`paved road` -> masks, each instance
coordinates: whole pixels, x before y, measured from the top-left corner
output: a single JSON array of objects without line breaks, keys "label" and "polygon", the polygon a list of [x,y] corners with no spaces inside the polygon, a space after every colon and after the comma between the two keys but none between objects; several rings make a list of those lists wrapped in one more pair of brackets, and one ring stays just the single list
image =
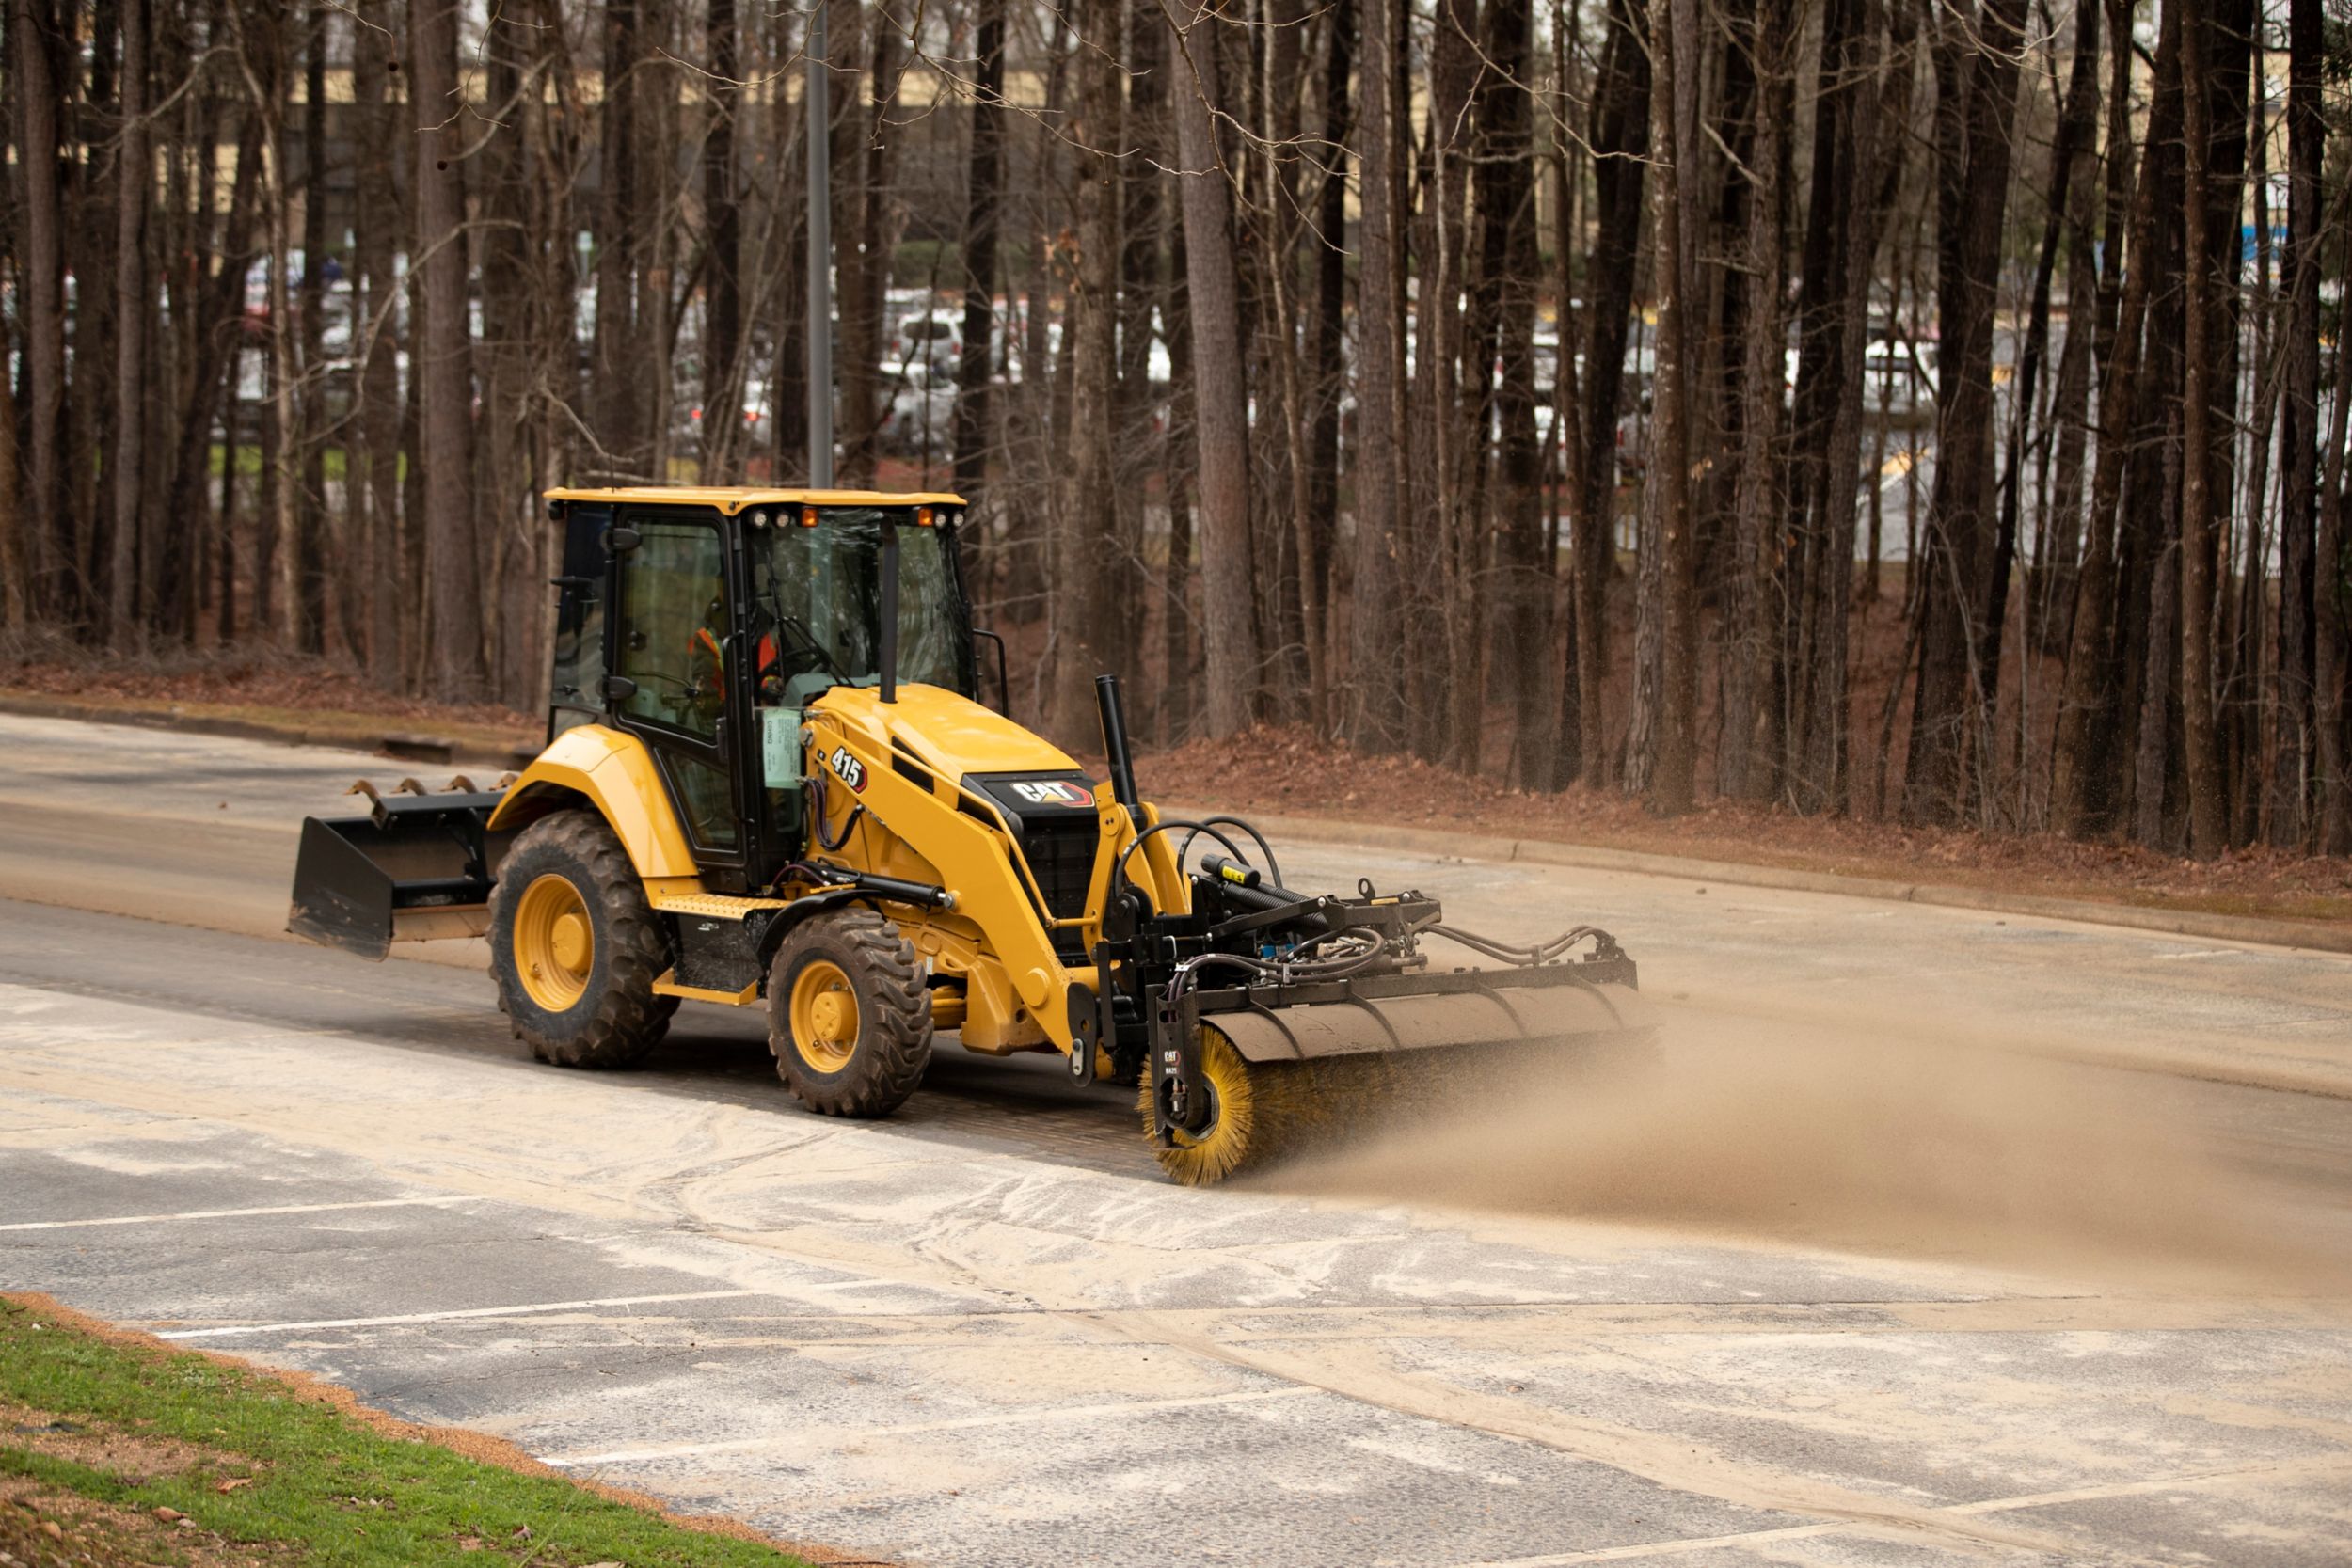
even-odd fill
[{"label": "paved road", "polygon": [[30,721],[0,721],[0,1283],[336,1380],[404,1416],[494,1430],[556,1463],[799,1536],[920,1562],[1550,1563],[2343,1562],[2352,1551],[2352,1101],[2331,1093],[2352,1076],[2352,961],[1875,902],[1314,847],[1290,856],[1288,880],[1422,885],[1470,927],[1526,935],[1595,913],[1635,951],[1669,1026],[1658,1073],[1598,1098],[1571,1085],[1519,1085],[1471,1121],[1370,1141],[1350,1159],[1202,1194],[1160,1185],[1116,1094],[1071,1088],[1046,1065],[943,1055],[924,1092],[890,1123],[849,1126],[798,1114],[774,1084],[754,1020],[693,1006],[646,1070],[605,1077],[539,1068],[506,1034],[480,974],[446,964],[367,965],[278,940],[294,817],[358,772],[397,777],[383,760]]}]

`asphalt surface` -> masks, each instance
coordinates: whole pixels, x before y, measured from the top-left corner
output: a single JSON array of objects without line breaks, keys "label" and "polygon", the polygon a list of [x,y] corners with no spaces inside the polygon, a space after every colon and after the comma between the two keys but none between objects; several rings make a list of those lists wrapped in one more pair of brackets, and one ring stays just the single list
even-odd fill
[{"label": "asphalt surface", "polygon": [[1904,905],[1316,847],[1287,857],[1292,884],[1422,886],[1462,925],[1511,937],[1599,917],[1639,958],[1668,1031],[1659,1081],[1573,1105],[1533,1089],[1449,1132],[1370,1144],[1356,1161],[1201,1193],[1159,1183],[1120,1094],[1069,1086],[1046,1061],[991,1062],[944,1047],[921,1094],[883,1124],[807,1117],[775,1085],[755,1017],[692,1006],[644,1070],[596,1076],[538,1067],[510,1036],[464,949],[375,967],[279,939],[295,821],[361,772],[386,783],[414,769],[375,758],[40,721],[0,721],[0,1282],[199,1344],[327,1375],[400,1416],[497,1432],[553,1463],[792,1536],[911,1563],[2342,1563],[2352,1550],[2352,968],[2344,958]]}]

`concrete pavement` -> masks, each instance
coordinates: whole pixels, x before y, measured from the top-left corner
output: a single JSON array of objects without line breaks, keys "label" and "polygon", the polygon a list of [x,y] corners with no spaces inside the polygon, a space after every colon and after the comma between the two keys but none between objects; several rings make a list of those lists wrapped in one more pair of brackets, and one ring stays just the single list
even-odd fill
[{"label": "concrete pavement", "polygon": [[[645,1071],[589,1076],[537,1067],[507,1035],[480,974],[424,963],[373,966],[254,934],[281,922],[294,818],[382,759],[0,721],[0,1281],[206,1345],[327,1374],[402,1416],[497,1431],[553,1462],[794,1535],[921,1562],[1552,1563],[2338,1562],[2352,1555],[2351,1106],[2331,1094],[2352,1048],[2352,965],[2340,959],[1949,911],[1312,847],[1285,857],[1288,881],[1422,886],[1468,927],[1523,936],[1592,915],[1626,941],[1669,1022],[1662,1074],[1603,1103],[1528,1091],[1470,1125],[1369,1142],[1353,1158],[1209,1193],[1162,1186],[1117,1095],[1071,1087],[1045,1063],[993,1063],[948,1051],[901,1117],[861,1126],[801,1115],[773,1082],[755,1018],[692,1006]],[[183,927],[59,906],[139,907]]]}]

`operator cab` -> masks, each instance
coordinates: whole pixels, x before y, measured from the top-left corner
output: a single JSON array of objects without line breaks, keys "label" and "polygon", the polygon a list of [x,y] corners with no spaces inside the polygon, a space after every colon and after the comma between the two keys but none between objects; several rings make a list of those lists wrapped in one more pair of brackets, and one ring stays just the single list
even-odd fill
[{"label": "operator cab", "polygon": [[[956,543],[966,504],[954,495],[801,490],[650,488],[549,491],[550,512],[564,524],[564,561],[554,652],[548,738],[581,723],[603,723],[641,738],[660,772],[707,887],[739,894],[765,888],[804,851],[809,828],[801,771],[801,711],[829,689],[922,685],[982,702],[976,641],[994,634],[974,630]],[[995,683],[1000,711],[1005,691],[999,641]]]}]

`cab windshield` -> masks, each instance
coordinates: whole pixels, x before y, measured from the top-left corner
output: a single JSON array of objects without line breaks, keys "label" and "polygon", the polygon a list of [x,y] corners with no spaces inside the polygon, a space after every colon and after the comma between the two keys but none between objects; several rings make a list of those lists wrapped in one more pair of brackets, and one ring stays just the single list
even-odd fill
[{"label": "cab windshield", "polygon": [[895,520],[898,549],[898,681],[938,686],[969,697],[977,690],[967,612],[954,563],[951,528],[915,526],[914,507],[823,507],[815,527],[800,526],[796,508],[784,511],[778,524],[745,531],[751,565],[753,633],[758,639],[762,701],[800,705],[829,685],[874,685],[880,679],[882,540]]}]

